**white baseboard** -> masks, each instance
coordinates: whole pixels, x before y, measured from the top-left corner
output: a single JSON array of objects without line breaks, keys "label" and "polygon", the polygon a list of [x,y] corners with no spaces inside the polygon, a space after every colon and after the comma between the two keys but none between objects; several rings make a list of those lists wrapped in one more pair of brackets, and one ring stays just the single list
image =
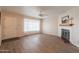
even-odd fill
[{"label": "white baseboard", "polygon": [[2,42],[0,39],[0,45],[1,47],[1,42]]}]

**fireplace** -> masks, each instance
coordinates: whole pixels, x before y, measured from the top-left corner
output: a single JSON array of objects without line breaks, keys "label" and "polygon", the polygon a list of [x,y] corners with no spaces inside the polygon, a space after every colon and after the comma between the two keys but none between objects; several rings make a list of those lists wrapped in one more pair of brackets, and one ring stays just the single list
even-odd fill
[{"label": "fireplace", "polygon": [[64,41],[65,42],[69,42],[70,36],[70,30],[68,29],[61,29],[61,37]]}]

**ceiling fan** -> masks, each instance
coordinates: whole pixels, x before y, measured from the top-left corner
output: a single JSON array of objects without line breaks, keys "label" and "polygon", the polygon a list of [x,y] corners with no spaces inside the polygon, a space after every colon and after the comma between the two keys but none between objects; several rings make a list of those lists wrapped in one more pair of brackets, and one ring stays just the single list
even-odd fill
[{"label": "ceiling fan", "polygon": [[40,12],[39,16],[42,17],[44,17],[48,15],[44,12],[40,11]]}]

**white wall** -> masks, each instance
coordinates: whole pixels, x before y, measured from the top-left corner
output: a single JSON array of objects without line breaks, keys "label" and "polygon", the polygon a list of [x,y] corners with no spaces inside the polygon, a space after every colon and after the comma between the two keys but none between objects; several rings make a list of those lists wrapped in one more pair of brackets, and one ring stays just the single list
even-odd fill
[{"label": "white wall", "polygon": [[48,13],[48,17],[44,19],[43,20],[43,33],[54,35],[57,35],[57,28],[58,30],[57,23],[57,16],[54,15],[50,13]]},{"label": "white wall", "polygon": [[[73,17],[73,22],[74,24],[71,28],[72,31],[71,38],[70,42],[76,46],[79,47],[79,7],[75,7],[71,9],[60,15],[58,19],[59,20],[59,24],[58,25],[60,24],[61,17],[66,15],[70,15],[70,17]],[[60,26],[58,26],[58,28],[62,27]],[[58,29],[59,32],[61,30]],[[61,32],[57,33],[59,34]],[[65,25],[64,27],[66,27]]]}]

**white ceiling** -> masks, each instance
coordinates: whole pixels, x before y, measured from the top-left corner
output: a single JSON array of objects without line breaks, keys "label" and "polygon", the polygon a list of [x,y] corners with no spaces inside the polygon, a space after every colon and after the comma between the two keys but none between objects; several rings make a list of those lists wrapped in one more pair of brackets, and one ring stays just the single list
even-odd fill
[{"label": "white ceiling", "polygon": [[46,12],[49,12],[53,14],[53,13],[58,15],[65,12],[70,9],[75,7],[73,6],[42,6],[38,8],[40,8],[40,9]]},{"label": "white ceiling", "polygon": [[40,10],[41,10],[46,13],[49,12],[53,14],[59,15],[60,14],[72,8],[75,8],[72,6],[2,6],[1,8],[0,6],[1,9],[6,10],[12,12],[18,13],[26,16],[28,15],[29,16],[39,17]]},{"label": "white ceiling", "polygon": [[17,13],[20,14],[27,16],[31,16],[38,17],[39,11],[40,10],[36,7],[30,6],[23,7],[25,6],[4,6],[6,7],[1,7],[2,10],[4,10]]}]

